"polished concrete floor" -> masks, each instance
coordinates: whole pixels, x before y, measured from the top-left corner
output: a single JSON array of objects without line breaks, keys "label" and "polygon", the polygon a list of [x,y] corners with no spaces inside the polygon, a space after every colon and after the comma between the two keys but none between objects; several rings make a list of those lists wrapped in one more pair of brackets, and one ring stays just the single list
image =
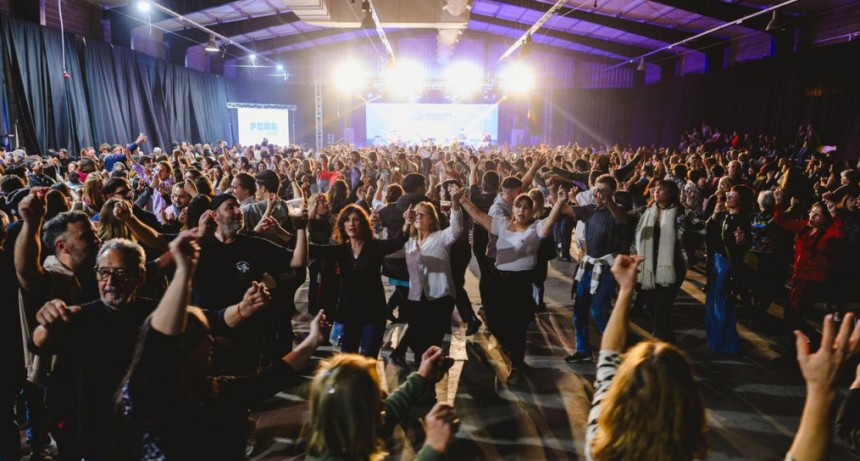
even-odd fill
[{"label": "polished concrete floor", "polygon": [[[437,385],[438,399],[454,404],[463,422],[447,455],[451,460],[558,460],[582,458],[586,417],[590,404],[595,364],[566,364],[562,358],[573,351],[574,343],[570,304],[570,264],[553,261],[545,294],[549,312],[539,314],[529,329],[528,363],[535,369],[525,381],[512,389],[500,383],[507,376],[508,366],[485,329],[467,338],[455,312],[454,326],[446,344],[455,363],[447,377]],[[780,353],[786,336],[775,316],[757,332],[741,326],[742,355],[733,359],[710,354],[705,341],[702,274],[691,269],[674,312],[677,340],[693,363],[708,410],[710,460],[748,459],[783,460],[799,422],[806,390],[796,364],[776,364],[772,359]],[[254,460],[302,459],[304,423],[308,417],[305,386],[281,394],[255,410],[258,442]],[[419,408],[388,443],[391,459],[412,459],[421,436],[417,419],[426,408]],[[408,372],[382,360],[378,365],[389,389],[395,388]],[[649,320],[643,311],[634,312],[633,340],[648,336]],[[382,356],[386,357],[401,335],[403,326],[393,325],[388,330]],[[467,289],[476,308],[480,307],[474,264],[467,276]],[[831,460],[857,459],[842,442],[835,441]],[[306,329],[307,314],[297,317],[297,332]],[[599,333],[592,327],[592,345],[599,343]],[[845,376],[841,389],[846,389],[851,377]],[[331,348],[323,348],[321,355],[332,354]],[[780,311],[773,305],[772,315]],[[305,298],[301,290],[297,299]]]}]

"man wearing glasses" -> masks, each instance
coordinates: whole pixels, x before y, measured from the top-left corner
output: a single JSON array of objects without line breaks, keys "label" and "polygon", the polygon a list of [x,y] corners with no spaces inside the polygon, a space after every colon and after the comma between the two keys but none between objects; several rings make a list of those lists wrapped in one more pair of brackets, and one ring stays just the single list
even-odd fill
[{"label": "man wearing glasses", "polygon": [[156,307],[157,301],[136,296],[145,279],[145,251],[136,243],[122,239],[114,239],[105,243],[98,252],[94,270],[98,287],[99,299],[80,305],[72,305],[60,299],[49,300],[36,314],[37,327],[32,335],[31,352],[41,355],[56,354],[57,359],[47,393],[47,403],[50,410],[50,427],[63,459],[116,459],[117,423],[113,420],[116,390],[131,361],[139,330],[145,319]]}]

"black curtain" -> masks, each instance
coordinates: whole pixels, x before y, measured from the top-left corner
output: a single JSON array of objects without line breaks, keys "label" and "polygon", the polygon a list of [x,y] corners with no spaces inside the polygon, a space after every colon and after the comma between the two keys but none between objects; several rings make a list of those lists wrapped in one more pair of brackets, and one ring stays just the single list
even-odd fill
[{"label": "black curtain", "polygon": [[[21,144],[30,148],[32,153],[43,154],[48,147],[67,147],[76,151],[80,148],[105,142],[113,144],[131,142],[142,132],[150,137],[150,147],[160,146],[168,150],[172,141],[214,141],[220,139],[232,139],[229,126],[229,113],[225,106],[228,99],[227,85],[224,78],[195,71],[161,61],[134,51],[94,41],[78,47],[73,36],[16,19],[0,16],[3,31],[0,37],[0,52],[2,59],[0,106],[0,134],[5,134],[17,119]],[[65,67],[71,78],[63,79],[63,44],[65,44]],[[15,107],[16,120],[5,117],[11,106]]]},{"label": "black curtain", "polygon": [[53,115],[51,111],[50,97],[45,79],[46,73],[43,49],[43,36],[38,26],[4,16],[2,20],[4,39],[4,60],[10,65],[9,88],[10,97],[14,99],[18,109],[19,145],[26,146],[31,154],[40,154],[44,152],[44,147],[49,141],[48,137],[53,127]]},{"label": "black curtain", "polygon": [[630,120],[630,140],[635,144],[677,145],[681,133],[705,121],[723,131],[736,130],[743,134],[774,134],[784,141],[791,139],[800,124],[813,124],[823,144],[836,144],[842,157],[856,159],[860,143],[860,116],[856,109],[860,101],[860,43],[847,43],[808,51],[787,57],[740,64],[721,72],[687,77],[633,89],[633,104],[628,110],[617,112],[618,120],[623,121],[632,112]]}]

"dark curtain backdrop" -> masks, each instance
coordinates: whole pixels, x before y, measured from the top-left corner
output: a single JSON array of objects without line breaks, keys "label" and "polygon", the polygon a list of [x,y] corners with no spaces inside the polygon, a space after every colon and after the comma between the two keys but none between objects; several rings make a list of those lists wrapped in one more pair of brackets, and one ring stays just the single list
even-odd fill
[{"label": "dark curtain backdrop", "polygon": [[17,19],[0,16],[3,31],[0,46],[3,71],[0,75],[3,90],[0,96],[0,112],[6,114],[10,105],[16,106],[15,119],[0,118],[0,135],[13,130],[12,124],[17,121],[21,144],[28,147],[32,153],[43,154],[49,148],[69,147],[75,153],[82,147],[104,143],[126,143],[135,139],[139,133],[146,133],[150,139],[149,147],[160,146],[167,149],[173,141],[213,142],[219,139],[230,139],[229,114],[225,106],[228,99],[225,78],[199,72],[164,62],[128,49],[115,48],[108,44],[94,41],[77,44],[73,35],[65,34],[65,66],[71,78],[63,79],[63,37],[59,32]]},{"label": "dark curtain backdrop", "polygon": [[[690,76],[633,90],[632,104],[625,112],[632,112],[630,139],[635,144],[676,145],[682,132],[705,121],[725,131],[755,134],[764,133],[775,134],[785,141],[792,138],[799,125],[813,123],[822,143],[837,145],[842,156],[856,159],[860,143],[860,77],[860,43],[847,43],[813,50],[782,59],[773,59],[737,65],[725,71],[706,75]],[[618,111],[618,120],[626,116]]]}]

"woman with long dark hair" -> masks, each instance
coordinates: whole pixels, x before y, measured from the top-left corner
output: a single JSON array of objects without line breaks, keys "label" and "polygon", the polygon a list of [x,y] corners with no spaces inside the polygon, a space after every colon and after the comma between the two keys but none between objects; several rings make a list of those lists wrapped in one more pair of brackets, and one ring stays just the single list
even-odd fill
[{"label": "woman with long dark hair", "polygon": [[726,194],[725,211],[716,211],[708,222],[706,239],[713,250],[712,269],[713,279],[709,281],[706,299],[706,326],[708,343],[712,351],[722,354],[735,355],[739,354],[739,342],[731,273],[742,265],[751,242],[751,224],[750,211],[753,200],[753,191],[746,186],[736,185]]},{"label": "woman with long dark hair", "polygon": [[568,204],[567,190],[559,189],[557,201],[546,219],[534,220],[535,202],[528,194],[521,194],[513,200],[512,218],[490,217],[464,197],[459,198],[462,206],[476,223],[497,237],[494,280],[499,281],[498,286],[493,288],[496,292],[495,296],[505,302],[486,307],[488,326],[511,361],[511,371],[507,379],[508,384],[515,385],[522,381],[525,364],[526,340],[527,329],[534,317],[536,306],[533,283],[534,277],[533,270],[538,261],[538,252],[541,240],[551,236],[554,223],[559,219],[562,207]]},{"label": "woman with long dark hair", "polygon": [[638,277],[647,311],[652,316],[654,336],[663,341],[675,342],[674,334],[671,328],[671,309],[678,294],[686,274],[686,260],[681,239],[683,232],[684,210],[680,202],[680,189],[674,180],[660,180],[653,186],[651,203],[643,212],[638,222],[635,233],[635,252],[646,258]]},{"label": "woman with long dark hair", "polygon": [[335,311],[330,316],[344,326],[341,340],[342,352],[358,352],[368,357],[376,358],[381,348],[387,314],[384,290],[380,273],[384,257],[402,248],[406,240],[406,235],[415,218],[415,211],[410,207],[404,214],[404,227],[397,235],[387,239],[375,239],[371,228],[370,219],[362,207],[351,204],[342,209],[336,221],[334,236],[337,245],[316,245],[311,248],[311,258],[336,262],[340,280],[339,297]]}]

